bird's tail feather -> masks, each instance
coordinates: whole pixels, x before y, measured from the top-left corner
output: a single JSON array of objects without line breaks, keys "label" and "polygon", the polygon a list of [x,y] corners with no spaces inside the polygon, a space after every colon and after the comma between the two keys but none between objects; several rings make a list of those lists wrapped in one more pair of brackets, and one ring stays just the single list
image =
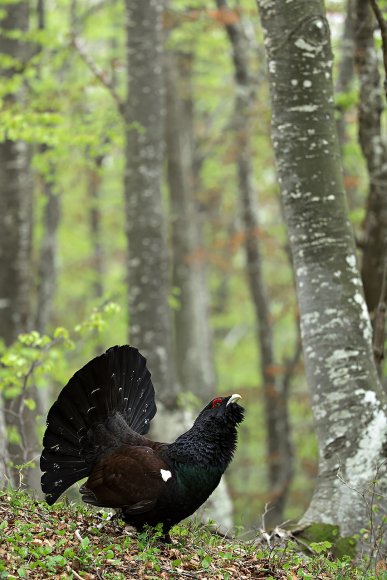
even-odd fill
[{"label": "bird's tail feather", "polygon": [[126,442],[130,442],[137,434],[143,435],[147,433],[150,422],[156,412],[153,387],[145,359],[135,348],[128,346],[114,346],[102,355],[92,360],[75,374],[61,392],[48,414],[46,430],[43,441],[44,448],[40,462],[42,473],[42,489],[46,496],[47,501],[51,504],[71,485],[89,474],[96,460],[103,455]]}]

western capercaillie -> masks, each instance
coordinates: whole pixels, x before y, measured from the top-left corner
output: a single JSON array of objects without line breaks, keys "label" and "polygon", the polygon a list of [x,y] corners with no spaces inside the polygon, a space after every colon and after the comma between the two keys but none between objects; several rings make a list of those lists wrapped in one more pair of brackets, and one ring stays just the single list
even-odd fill
[{"label": "western capercaillie", "polygon": [[41,483],[48,503],[52,505],[69,486],[83,478],[88,478],[80,490],[84,502],[97,506],[119,509],[122,519],[140,530],[147,524],[152,526],[162,523],[166,540],[171,526],[195,512],[216,488],[235,451],[237,439],[237,426],[243,419],[244,411],[236,402],[241,396],[216,397],[200,412],[191,429],[169,444],[153,441],[146,437],[150,422],[156,413],[155,394],[145,359],[135,348],[128,346],[114,346],[102,355],[95,358],[74,374],[49,411],[40,464],[43,473]]}]

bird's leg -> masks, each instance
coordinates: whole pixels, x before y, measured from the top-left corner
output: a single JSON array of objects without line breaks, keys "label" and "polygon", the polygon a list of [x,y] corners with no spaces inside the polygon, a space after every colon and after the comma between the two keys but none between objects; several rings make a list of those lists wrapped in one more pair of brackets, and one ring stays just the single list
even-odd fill
[{"label": "bird's leg", "polygon": [[161,538],[162,541],[166,544],[172,544],[172,540],[170,536],[169,532],[166,532]]},{"label": "bird's leg", "polygon": [[110,511],[108,512],[106,517],[104,519],[103,514],[107,513],[103,511],[99,511],[98,514],[99,516],[102,520],[102,522],[96,526],[98,529],[102,529],[105,525],[107,523],[113,520],[118,518],[119,513],[118,515],[116,511]]}]

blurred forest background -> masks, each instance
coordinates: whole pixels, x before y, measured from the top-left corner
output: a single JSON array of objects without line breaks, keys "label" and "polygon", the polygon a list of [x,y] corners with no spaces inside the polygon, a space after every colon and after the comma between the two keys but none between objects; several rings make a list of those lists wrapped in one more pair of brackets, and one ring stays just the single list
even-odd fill
[{"label": "blurred forest background", "polygon": [[[33,2],[1,0],[0,82],[0,242],[1,432],[2,481],[39,488],[39,473],[36,468],[47,409],[72,374],[94,356],[115,344],[131,343],[147,356],[161,410],[156,419],[163,439],[172,422],[180,426],[191,408],[194,413],[215,394],[241,393],[247,416],[241,427],[238,452],[226,476],[236,524],[248,528],[259,527],[268,501],[277,505],[268,517],[275,523],[300,517],[309,503],[317,470],[317,449],[302,358],[294,280],[271,143],[271,111],[262,33],[254,0],[173,0],[157,3],[162,11],[162,29],[155,29],[145,3],[116,0],[37,0]],[[327,0],[326,7],[333,41],[337,120],[351,223],[355,231],[368,309],[372,317],[380,297],[386,227],[386,199],[375,211],[381,217],[377,224],[367,218],[371,203],[368,184],[377,164],[387,165],[385,148],[374,149],[375,138],[385,136],[381,39],[376,20],[367,20],[369,59],[366,70],[360,56],[361,0]],[[251,188],[243,189],[243,157],[247,130],[250,140]],[[127,16],[134,5],[140,27],[129,27]],[[241,70],[235,53],[244,59]]]}]

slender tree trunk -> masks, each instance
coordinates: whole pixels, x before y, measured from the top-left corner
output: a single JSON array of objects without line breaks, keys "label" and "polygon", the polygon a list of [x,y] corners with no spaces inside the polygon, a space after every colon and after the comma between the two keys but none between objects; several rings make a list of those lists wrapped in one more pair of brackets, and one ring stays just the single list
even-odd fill
[{"label": "slender tree trunk", "polygon": [[101,217],[99,205],[100,199],[100,186],[101,180],[100,176],[101,162],[97,159],[95,163],[95,168],[90,170],[89,181],[89,192],[91,205],[89,218],[90,222],[90,234],[92,246],[92,259],[95,277],[93,281],[93,294],[95,298],[102,299],[104,292],[103,280],[104,276],[103,249],[101,235]]},{"label": "slender tree trunk", "polygon": [[[19,333],[25,332],[30,328],[31,316],[31,306],[30,302],[32,286],[31,273],[32,235],[32,183],[30,167],[30,149],[24,142],[6,140],[0,144],[0,272],[0,335],[7,346],[15,341]],[[11,399],[3,399],[4,421],[8,434],[17,433],[20,438],[20,443],[16,438],[7,439],[6,454],[13,465],[8,474],[13,485],[19,485],[19,471],[16,466],[23,464],[36,455],[38,446],[35,428],[35,415],[23,404],[25,393]],[[2,21],[2,26],[9,34],[0,35],[0,53],[23,63],[29,55],[30,48],[23,38],[23,34],[28,30],[29,2],[18,2],[4,6],[6,14]],[[33,488],[37,486],[37,470],[27,470],[25,483]],[[1,76],[9,80],[15,72],[11,67],[0,71]],[[6,98],[11,106],[21,95],[8,94]]]},{"label": "slender tree trunk", "polygon": [[[102,237],[101,216],[100,204],[101,198],[101,173],[104,156],[100,156],[93,160],[93,165],[88,171],[88,183],[90,210],[89,211],[89,225],[92,256],[93,271],[92,294],[95,299],[101,302],[104,294],[104,277],[105,273],[104,254]],[[96,354],[103,352],[104,347],[97,332],[95,350]]]},{"label": "slender tree trunk", "polygon": [[[45,203],[43,221],[43,234],[39,256],[37,298],[35,325],[38,331],[42,333],[47,332],[47,327],[52,320],[52,313],[57,281],[57,238],[60,215],[60,194],[54,191],[52,185],[52,176],[40,175],[42,192],[45,198]],[[39,30],[45,30],[46,26],[46,7],[45,0],[38,0],[37,7],[38,26]],[[39,148],[39,154],[45,155],[48,147],[42,144]],[[51,163],[49,168],[54,171]],[[44,401],[40,400],[45,408]]]},{"label": "slender tree trunk", "polygon": [[168,303],[169,289],[169,274],[165,224],[161,193],[164,128],[164,105],[162,63],[162,15],[163,3],[158,0],[126,0],[128,89],[128,96],[125,108],[126,134],[126,163],[125,178],[126,220],[129,251],[128,271],[130,330],[131,343],[142,350],[147,359],[157,385],[160,398],[168,408],[176,405],[177,388],[173,367],[171,314]]},{"label": "slender tree trunk", "polygon": [[349,92],[354,79],[354,0],[347,0],[346,7],[346,13],[340,45],[340,57],[335,88],[335,93],[339,97],[336,108],[336,117],[339,142],[343,160],[343,167],[344,181],[348,202],[351,209],[357,206],[356,196],[357,190],[356,183],[356,179],[353,179],[353,169],[348,170],[345,161],[345,147],[350,139],[348,131],[349,124],[348,119],[348,108],[351,115],[352,110],[352,106],[348,107],[346,96]]},{"label": "slender tree trunk", "polygon": [[[337,525],[343,535],[352,535],[367,523],[368,515],[361,493],[374,479],[381,464],[379,475],[385,478],[385,447],[387,428],[384,399],[372,355],[370,324],[357,265],[353,236],[347,214],[334,112],[331,67],[332,58],[329,29],[322,0],[284,2],[280,0],[258,0],[265,37],[273,111],[273,143],[276,155],[281,189],[295,269],[306,371],[310,389],[319,447],[319,473],[311,503],[302,520],[304,524],[322,522]],[[385,500],[381,499],[381,507],[385,508]]]},{"label": "slender tree trunk", "polygon": [[387,149],[381,121],[384,106],[383,89],[379,72],[377,55],[373,37],[375,22],[369,0],[355,0],[355,32],[356,50],[355,57],[360,83],[360,94],[358,115],[359,129],[359,141],[367,164],[369,179],[369,189],[364,226],[364,233],[363,254],[361,271],[367,305],[372,319],[380,299],[381,294],[384,265],[387,253]]},{"label": "slender tree trunk", "polygon": [[[353,6],[354,0],[347,0],[346,7],[346,11],[342,38],[340,44],[340,60],[338,68],[337,83],[336,81],[335,92],[339,94],[348,92],[354,75],[354,21]],[[345,115],[345,107],[338,105],[337,125],[339,142],[342,149],[347,140],[346,122]]]},{"label": "slender tree trunk", "polygon": [[[195,393],[202,401],[207,400],[213,395],[215,386],[215,376],[212,357],[212,344],[209,325],[208,292],[204,279],[203,270],[205,266],[201,250],[197,210],[193,193],[193,163],[189,129],[184,108],[181,80],[178,76],[178,59],[170,51],[166,56],[167,111],[166,122],[166,135],[168,180],[170,193],[173,258],[173,272],[172,285],[177,294],[178,306],[174,309],[176,354],[176,364],[180,383],[184,391]],[[184,90],[188,90],[185,83]]]},{"label": "slender tree trunk", "polygon": [[[8,347],[17,339],[18,334],[29,330],[31,313],[30,300],[32,287],[31,280],[31,234],[32,202],[32,185],[29,165],[30,157],[27,145],[21,142],[12,142],[8,140],[0,144],[0,257],[0,336]],[[10,443],[9,436],[13,432],[20,434],[30,412],[25,407],[21,415],[19,411],[22,401],[22,395],[11,399],[2,398],[4,417],[4,425],[8,434],[3,434],[5,445],[1,452],[14,465],[20,465],[26,462],[25,452],[27,443],[22,436],[20,443]],[[12,468],[6,473],[13,487],[19,485],[19,471]]]},{"label": "slender tree trunk", "polygon": [[[292,477],[292,453],[290,441],[290,430],[287,407],[287,392],[280,376],[274,374],[275,359],[270,314],[270,306],[262,270],[261,250],[258,236],[259,224],[256,186],[253,182],[250,122],[251,107],[254,94],[255,83],[249,72],[248,59],[248,48],[241,22],[225,24],[225,27],[231,44],[235,71],[236,97],[233,124],[237,141],[237,162],[239,190],[241,201],[242,222],[245,232],[245,248],[247,275],[251,298],[255,309],[257,345],[260,353],[260,370],[263,384],[267,440],[267,456],[270,509],[266,517],[266,525],[270,528],[284,521],[284,509],[289,487]],[[216,0],[217,7],[226,11],[228,8],[226,0]]]},{"label": "slender tree trunk", "polygon": [[37,298],[36,315],[35,325],[37,330],[42,333],[46,332],[49,324],[52,320],[53,301],[55,294],[57,278],[57,235],[60,216],[60,199],[59,194],[55,193],[52,188],[50,183],[46,181],[43,176],[42,182],[43,192],[45,199],[45,204],[43,220],[43,225],[44,229],[39,258]]}]

